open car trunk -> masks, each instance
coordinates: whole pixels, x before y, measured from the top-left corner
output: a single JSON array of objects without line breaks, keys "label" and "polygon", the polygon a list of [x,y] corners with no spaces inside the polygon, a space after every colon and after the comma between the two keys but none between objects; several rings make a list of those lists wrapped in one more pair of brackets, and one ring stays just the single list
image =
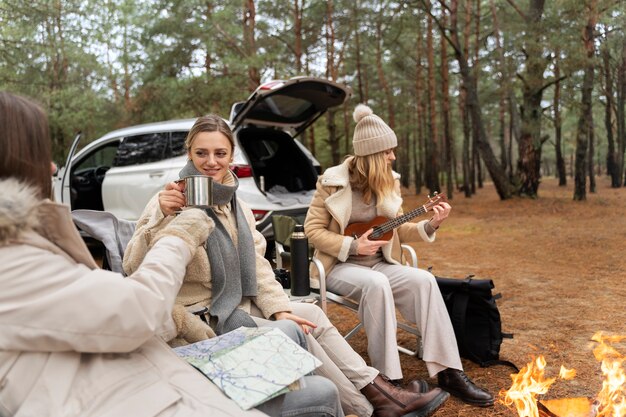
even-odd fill
[{"label": "open car trunk", "polygon": [[284,192],[294,192],[309,191],[315,189],[316,182],[318,174],[311,160],[302,150],[291,136],[284,131],[265,128],[247,127],[241,129],[238,134],[239,143],[243,151],[248,157],[257,186],[267,192],[274,194]]}]

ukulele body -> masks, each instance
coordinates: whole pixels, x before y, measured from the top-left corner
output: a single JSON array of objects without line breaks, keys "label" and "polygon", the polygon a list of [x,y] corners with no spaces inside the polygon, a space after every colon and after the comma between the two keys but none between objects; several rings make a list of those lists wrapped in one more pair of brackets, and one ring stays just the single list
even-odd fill
[{"label": "ukulele body", "polygon": [[377,231],[377,227],[389,221],[389,219],[383,216],[377,216],[372,220],[368,222],[356,223],[352,223],[347,226],[344,232],[344,236],[349,236],[357,238],[364,234],[368,230],[374,228],[373,232],[369,235],[368,239],[373,241],[374,240],[383,240],[388,241],[392,238],[393,234],[393,229],[381,235],[381,231]]}]

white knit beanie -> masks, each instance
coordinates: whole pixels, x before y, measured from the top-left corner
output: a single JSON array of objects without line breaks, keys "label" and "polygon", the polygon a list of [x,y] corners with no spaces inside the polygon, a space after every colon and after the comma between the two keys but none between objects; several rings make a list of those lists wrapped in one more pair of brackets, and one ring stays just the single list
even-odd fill
[{"label": "white knit beanie", "polygon": [[353,117],[356,123],[353,138],[354,153],[358,156],[364,156],[373,154],[396,147],[397,145],[397,137],[393,131],[381,118],[374,114],[371,108],[363,104],[358,104],[354,110]]}]

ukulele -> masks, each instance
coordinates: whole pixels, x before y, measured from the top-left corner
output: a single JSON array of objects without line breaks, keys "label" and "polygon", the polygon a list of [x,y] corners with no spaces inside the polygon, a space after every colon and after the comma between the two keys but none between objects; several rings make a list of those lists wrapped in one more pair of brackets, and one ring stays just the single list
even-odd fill
[{"label": "ukulele", "polygon": [[368,230],[373,228],[373,232],[368,237],[369,240],[390,240],[393,234],[393,230],[403,224],[412,219],[425,213],[438,203],[447,201],[445,194],[439,194],[435,192],[433,197],[428,196],[428,201],[423,205],[404,214],[393,219],[389,219],[380,215],[368,222],[356,223],[352,223],[347,226],[344,232],[344,236],[350,236],[356,239],[362,235]]}]

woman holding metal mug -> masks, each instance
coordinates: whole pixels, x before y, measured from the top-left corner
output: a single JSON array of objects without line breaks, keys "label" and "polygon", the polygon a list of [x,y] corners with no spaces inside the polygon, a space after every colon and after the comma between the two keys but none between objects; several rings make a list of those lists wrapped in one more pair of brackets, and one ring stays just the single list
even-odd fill
[{"label": "woman holding metal mug", "polygon": [[[198,174],[213,178],[212,206],[205,211],[215,222],[216,228],[207,241],[205,248],[199,248],[190,264],[173,313],[178,332],[177,337],[169,342],[173,346],[185,345],[227,332],[241,326],[277,326],[295,338],[304,333],[309,350],[324,363],[316,372],[331,379],[338,386],[344,411],[362,416],[431,415],[448,397],[447,393],[421,385],[418,393],[397,388],[375,369],[367,366],[363,359],[351,348],[324,314],[317,306],[305,303],[292,303],[276,280],[272,267],[264,257],[266,245],[264,237],[256,229],[252,212],[236,195],[238,179],[229,169],[234,149],[234,139],[228,126],[218,115],[208,115],[198,119],[190,131],[186,140],[189,161],[180,174],[181,179]],[[140,265],[151,238],[172,219],[186,204],[183,183],[173,182],[151,200],[138,222],[136,232],[128,246],[124,260],[124,268],[128,274]],[[188,311],[206,309],[205,321]]]}]

